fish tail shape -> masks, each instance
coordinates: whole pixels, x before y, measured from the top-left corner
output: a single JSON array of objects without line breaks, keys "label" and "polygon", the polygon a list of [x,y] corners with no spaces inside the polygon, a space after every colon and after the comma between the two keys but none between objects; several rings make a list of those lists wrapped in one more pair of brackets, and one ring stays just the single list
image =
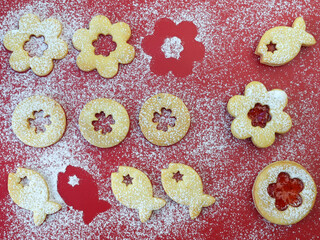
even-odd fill
[{"label": "fish tail shape", "polygon": [[94,206],[86,211],[85,209],[83,212],[83,220],[85,224],[90,224],[95,217],[100,213],[104,212],[109,209],[111,208],[111,206],[108,202],[103,200],[99,200]]},{"label": "fish tail shape", "polygon": [[142,223],[146,222],[150,217],[152,213],[153,210],[157,210],[163,207],[166,203],[166,201],[162,199],[158,198],[152,198],[151,203],[145,205],[146,208],[143,208],[139,209],[139,216]]},{"label": "fish tail shape", "polygon": [[33,217],[35,225],[38,226],[40,225],[45,221],[46,217],[47,214],[43,211],[39,210],[33,212]]},{"label": "fish tail shape", "polygon": [[189,212],[191,219],[195,219],[200,213],[202,209],[202,207],[207,207],[215,203],[215,198],[209,195],[205,194],[204,194],[200,196],[190,205],[189,210]]},{"label": "fish tail shape", "polygon": [[306,30],[306,25],[304,19],[301,17],[297,17],[299,18],[296,18],[292,26],[294,28],[302,30]]},{"label": "fish tail shape", "polygon": [[298,17],[294,22],[292,26],[295,29],[302,30],[303,32],[300,37],[302,42],[302,46],[310,46],[315,44],[316,42],[315,38],[310,34],[306,32],[306,25],[304,19],[302,17]]},{"label": "fish tail shape", "polygon": [[49,201],[44,204],[43,208],[33,211],[33,216],[35,225],[38,226],[42,224],[46,218],[47,213],[48,214],[52,214],[60,210],[61,209],[61,205],[57,203],[50,201]]}]

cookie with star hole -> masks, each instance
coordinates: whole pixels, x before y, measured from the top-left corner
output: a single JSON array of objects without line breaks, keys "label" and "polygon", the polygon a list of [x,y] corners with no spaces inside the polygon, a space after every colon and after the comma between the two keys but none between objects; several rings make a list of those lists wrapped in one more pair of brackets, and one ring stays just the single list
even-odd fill
[{"label": "cookie with star hole", "polygon": [[90,101],[86,104],[82,110],[79,117],[79,124],[80,130],[84,138],[90,143],[95,146],[102,148],[109,148],[117,145],[124,140],[129,130],[130,122],[128,114],[125,108],[119,103],[111,99],[101,98]]},{"label": "cookie with star hole", "polygon": [[160,93],[148,99],[143,105],[140,111],[139,116],[139,124],[142,132],[147,140],[156,145],[163,146],[169,146],[174,144],[180,141],[186,134],[190,126],[190,115],[188,110],[186,106],[181,99],[173,95],[166,93]]},{"label": "cookie with star hole", "polygon": [[[13,201],[19,206],[25,209],[29,210],[33,212],[33,217],[35,225],[38,226],[42,224],[45,220],[47,214],[53,214],[61,209],[61,205],[49,200],[49,189],[47,184],[44,178],[37,172],[29,169],[23,168],[18,168],[16,173],[10,173],[8,177],[8,188],[9,194]],[[28,179],[28,183],[23,180]]]},{"label": "cookie with star hole", "polygon": [[288,27],[284,26],[275,27],[267,31],[262,37],[256,49],[255,53],[261,57],[260,60],[261,63],[271,66],[279,66],[283,65],[287,63],[297,56],[300,51],[301,46],[313,46],[316,42],[315,38],[310,34],[306,32],[306,26],[305,22],[302,17],[298,17],[293,23],[292,27]]},{"label": "cookie with star hole", "polygon": [[66,125],[66,118],[65,113],[63,109],[59,103],[52,99],[48,97],[44,96],[33,96],[23,100],[18,104],[13,113],[12,120],[12,127],[13,131],[20,140],[24,143],[30,146],[40,148],[49,146],[55,143],[60,140],[63,135],[65,131]]},{"label": "cookie with star hole", "polygon": [[145,222],[149,219],[151,215],[153,210],[157,210],[161,208],[166,204],[165,200],[158,198],[153,197],[153,192],[152,185],[148,177],[141,171],[137,169],[132,167],[120,166],[117,172],[111,173],[111,184],[112,190],[117,200],[127,207],[136,209],[139,211],[139,215],[141,222]]},{"label": "cookie with star hole", "polygon": [[255,181],[252,192],[255,206],[259,213],[269,222],[281,225],[287,225],[294,224],[300,221],[309,214],[314,205],[317,193],[316,185],[308,171],[298,163],[291,161],[279,161],[271,164],[264,168],[258,175]]},{"label": "cookie with star hole", "polygon": [[209,195],[203,193],[203,187],[201,179],[197,172],[189,166],[183,164],[177,163],[170,163],[168,169],[161,169],[161,181],[165,191],[170,198],[176,202],[184,205],[189,206],[189,212],[191,219],[195,219],[201,213],[202,207],[208,207],[215,203],[215,198]]}]

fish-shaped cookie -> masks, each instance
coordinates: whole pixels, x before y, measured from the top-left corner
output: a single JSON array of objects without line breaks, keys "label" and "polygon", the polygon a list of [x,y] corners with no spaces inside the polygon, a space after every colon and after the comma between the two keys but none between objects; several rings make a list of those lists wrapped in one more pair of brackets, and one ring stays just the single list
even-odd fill
[{"label": "fish-shaped cookie", "polygon": [[[19,206],[28,210],[32,210],[35,225],[39,226],[43,223],[45,219],[47,214],[53,214],[61,209],[61,205],[52,201],[49,201],[49,190],[46,182],[40,174],[35,171],[29,169],[23,168],[18,168],[16,173],[10,173],[8,177],[8,190],[11,197],[14,202]],[[28,185],[21,184],[22,179],[28,178]]]},{"label": "fish-shaped cookie", "polygon": [[112,206],[106,201],[99,199],[98,191],[98,187],[93,178],[88,172],[81,168],[69,165],[64,173],[60,172],[58,175],[58,191],[60,195],[63,199],[67,205],[71,206],[77,210],[83,211],[83,220],[85,224],[89,224],[98,214],[104,212]]},{"label": "fish-shaped cookie", "polygon": [[306,26],[305,22],[302,17],[298,17],[293,23],[292,27],[288,27],[284,26],[275,27],[267,31],[262,37],[256,49],[255,53],[261,57],[260,60],[261,63],[271,66],[280,66],[285,64],[292,60],[300,51],[301,46],[310,46],[315,44],[316,42],[315,38],[310,34],[306,32]]},{"label": "fish-shaped cookie", "polygon": [[192,168],[186,165],[178,163],[170,163],[168,169],[161,169],[161,179],[164,189],[168,196],[176,202],[185,205],[189,206],[189,212],[191,219],[194,219],[200,214],[202,207],[207,207],[211,205],[215,202],[215,198],[209,195],[203,193],[203,187],[201,179],[197,172]]},{"label": "fish-shaped cookie", "polygon": [[151,215],[153,210],[157,210],[161,208],[166,204],[165,200],[158,198],[153,197],[153,192],[151,183],[148,177],[144,173],[137,169],[132,167],[120,166],[118,172],[111,173],[111,184],[112,190],[117,200],[127,207],[136,209],[139,211],[139,215],[141,222],[145,222],[149,219]]}]

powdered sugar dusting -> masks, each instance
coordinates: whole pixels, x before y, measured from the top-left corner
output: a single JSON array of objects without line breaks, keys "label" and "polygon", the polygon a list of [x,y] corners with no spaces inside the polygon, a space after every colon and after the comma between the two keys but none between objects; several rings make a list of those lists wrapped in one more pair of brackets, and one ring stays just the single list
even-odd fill
[{"label": "powdered sugar dusting", "polygon": [[[259,211],[263,211],[268,218],[277,218],[278,215],[282,223],[294,223],[301,220],[312,209],[316,195],[316,187],[314,182],[311,176],[304,169],[293,164],[289,162],[283,162],[283,165],[271,165],[267,167],[266,172],[260,173],[267,177],[263,177],[259,178],[255,185],[256,193],[254,193],[256,197],[255,202],[259,207]],[[303,200],[301,206],[297,207],[293,207],[289,206],[285,211],[278,211],[275,206],[275,199],[269,196],[267,189],[268,189],[269,184],[274,183],[277,181],[278,176],[280,172],[285,172],[289,174],[291,178],[298,178],[303,182],[304,186],[303,190],[300,194]]]},{"label": "powdered sugar dusting", "polygon": [[[275,226],[265,222],[255,209],[251,195],[251,188],[258,171],[273,161],[288,159],[301,163],[310,173],[316,183],[320,185],[318,146],[320,135],[319,106],[313,103],[320,97],[318,81],[320,77],[319,64],[316,60],[320,53],[318,45],[303,49],[298,56],[287,65],[276,69],[261,65],[254,51],[263,33],[272,27],[283,25],[290,26],[296,17],[303,16],[309,33],[318,38],[320,34],[320,26],[317,18],[319,3],[299,0],[289,1],[280,0],[270,1],[237,0],[231,2],[222,0],[192,3],[159,0],[148,3],[115,1],[96,1],[89,6],[80,1],[69,2],[57,0],[53,2],[35,1],[30,4],[19,2],[0,16],[0,39],[2,43],[5,32],[18,28],[19,18],[26,13],[35,13],[42,20],[51,17],[58,19],[63,25],[61,38],[68,43],[69,53],[65,58],[55,61],[53,71],[46,77],[35,76],[30,70],[24,73],[18,73],[12,70],[8,63],[10,53],[0,44],[1,99],[6,103],[0,106],[1,146],[0,156],[1,190],[6,189],[5,180],[9,172],[14,172],[17,167],[25,167],[38,171],[47,181],[50,191],[50,198],[62,205],[62,210],[47,217],[46,221],[39,227],[34,226],[31,213],[15,205],[8,195],[0,193],[0,212],[4,214],[0,221],[5,230],[5,239],[48,238],[53,237],[98,239],[100,235],[107,239],[126,238],[150,239],[163,238],[177,238],[202,239],[207,238],[278,239],[287,236],[294,238],[312,237],[318,232],[316,223],[319,213],[318,202],[306,218],[298,224],[288,227]],[[287,93],[289,102],[285,110],[293,119],[293,128],[286,134],[277,137],[275,143],[267,149],[256,149],[250,141],[234,139],[230,131],[231,118],[226,109],[229,98],[243,93],[245,85],[254,80],[260,81],[269,89],[279,88]],[[131,64],[120,66],[118,75],[111,79],[102,79],[96,71],[81,72],[74,61],[79,53],[72,45],[72,35],[80,28],[87,28],[91,18],[100,14],[107,16],[111,22],[125,21],[132,29],[132,36],[128,42],[135,47],[136,56]],[[192,21],[198,28],[197,40],[205,45],[205,57],[203,61],[195,62],[192,74],[184,78],[179,78],[170,73],[164,76],[155,76],[149,69],[150,58],[140,47],[143,38],[153,33],[156,21],[165,16],[177,24],[183,21]],[[33,95],[42,95],[50,97],[61,104],[67,115],[67,129],[61,140],[52,146],[42,149],[30,148],[19,141],[12,132],[11,123],[12,112],[20,101]],[[180,98],[190,111],[191,125],[188,133],[180,142],[169,147],[154,146],[144,138],[138,124],[139,109],[148,98],[160,92],[168,92]],[[129,133],[122,143],[110,149],[99,149],[89,144],[81,135],[78,125],[79,112],[88,101],[101,97],[111,98],[122,104],[128,111],[131,123]],[[150,220],[144,224],[140,222],[136,211],[125,207],[116,200],[111,191],[110,173],[117,171],[119,165],[132,166],[146,173],[153,185],[154,196],[167,200],[166,206],[152,213]],[[67,207],[57,192],[57,174],[64,171],[68,164],[80,167],[91,173],[99,188],[99,197],[112,205],[111,209],[98,215],[88,226],[83,223],[82,212]],[[204,192],[216,198],[215,205],[203,209],[198,218],[190,220],[187,207],[173,202],[165,193],[161,185],[160,169],[167,168],[170,162],[179,162],[189,165],[198,172],[203,182]]]},{"label": "powdered sugar dusting", "polygon": [[165,41],[161,47],[162,52],[164,53],[166,58],[173,58],[178,59],[180,58],[180,54],[183,50],[184,49],[182,45],[181,44],[181,39],[180,39],[177,37],[174,37],[170,38],[166,38]]}]

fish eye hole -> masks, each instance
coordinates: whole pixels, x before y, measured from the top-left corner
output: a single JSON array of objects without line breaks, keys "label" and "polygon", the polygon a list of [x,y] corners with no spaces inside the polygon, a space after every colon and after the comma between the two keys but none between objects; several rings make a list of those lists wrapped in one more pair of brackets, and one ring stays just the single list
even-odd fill
[{"label": "fish eye hole", "polygon": [[94,121],[92,121],[92,125],[94,126],[94,130],[96,131],[100,131],[101,129],[102,134],[105,135],[108,133],[109,133],[113,130],[112,129],[111,125],[114,125],[115,124],[115,120],[114,120],[112,115],[108,115],[107,118],[105,114],[102,110],[100,113],[96,113],[95,116],[98,120]]},{"label": "fish eye hole", "polygon": [[173,173],[173,177],[171,177],[177,181],[175,182],[183,181],[183,177],[184,175],[180,173],[180,171],[179,171],[175,173]]},{"label": "fish eye hole", "polygon": [[29,125],[32,129],[33,126],[35,128],[35,132],[37,133],[41,132],[45,132],[46,131],[46,127],[44,126],[48,125],[48,127],[51,123],[50,119],[50,115],[45,115],[43,110],[39,110],[41,111],[35,111],[31,114],[33,114],[33,118],[30,118],[26,121],[28,121]]},{"label": "fish eye hole", "polygon": [[123,176],[123,180],[122,183],[126,184],[127,187],[129,185],[132,184],[134,183],[132,182],[134,178],[133,178],[128,174],[125,176]]},{"label": "fish eye hole", "polygon": [[267,51],[273,53],[276,51],[277,51],[277,46],[276,48],[277,44],[275,44],[271,41],[267,46]]},{"label": "fish eye hole", "polygon": [[161,113],[156,112],[154,113],[154,117],[151,122],[158,123],[156,128],[158,129],[156,130],[161,130],[165,132],[168,131],[168,126],[173,127],[175,126],[176,118],[177,117],[171,116],[172,112],[171,109],[162,108],[161,111]]},{"label": "fish eye hole", "polygon": [[21,177],[20,184],[24,187],[29,186],[30,180],[26,177],[22,178]]}]

